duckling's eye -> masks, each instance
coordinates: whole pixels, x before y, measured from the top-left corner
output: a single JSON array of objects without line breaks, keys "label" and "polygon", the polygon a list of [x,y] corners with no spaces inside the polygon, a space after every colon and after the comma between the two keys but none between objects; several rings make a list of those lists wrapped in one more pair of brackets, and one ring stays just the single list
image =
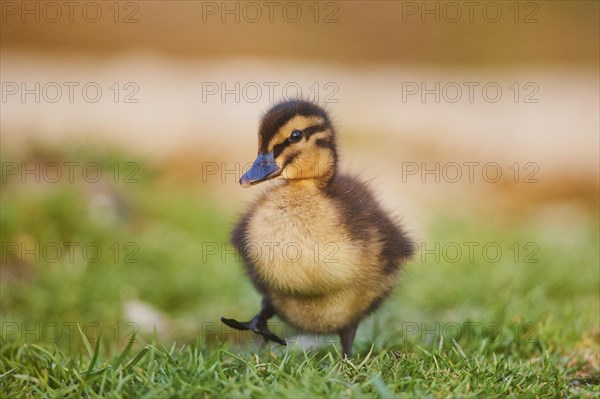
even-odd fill
[{"label": "duckling's eye", "polygon": [[289,142],[291,143],[295,143],[299,142],[302,138],[303,134],[302,131],[298,130],[293,130],[288,139]]}]

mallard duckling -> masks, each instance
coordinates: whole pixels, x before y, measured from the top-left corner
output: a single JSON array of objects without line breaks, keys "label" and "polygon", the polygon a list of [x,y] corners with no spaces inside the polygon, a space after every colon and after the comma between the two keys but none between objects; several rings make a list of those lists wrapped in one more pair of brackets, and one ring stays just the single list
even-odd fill
[{"label": "mallard duckling", "polygon": [[248,322],[221,318],[226,325],[241,330],[251,330],[269,340],[283,344],[287,343],[267,329],[267,320],[274,315],[303,331],[320,334],[339,333],[344,354],[350,358],[352,345],[359,321],[378,308],[396,285],[398,268],[412,255],[413,246],[405,231],[382,209],[366,185],[353,177],[338,173],[338,161],[335,130],[325,110],[313,103],[302,100],[291,100],[274,105],[264,116],[260,124],[258,157],[239,182],[244,188],[272,179],[282,179],[284,184],[274,184],[258,198],[234,228],[231,240],[242,256],[251,280],[263,297],[261,311]]}]

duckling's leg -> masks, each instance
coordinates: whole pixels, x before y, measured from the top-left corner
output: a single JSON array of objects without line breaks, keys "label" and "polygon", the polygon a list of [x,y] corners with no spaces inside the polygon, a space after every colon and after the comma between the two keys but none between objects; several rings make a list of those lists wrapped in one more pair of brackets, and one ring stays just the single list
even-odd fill
[{"label": "duckling's leg", "polygon": [[354,323],[344,327],[339,331],[340,341],[342,346],[343,354],[349,359],[352,355],[352,346],[358,325],[358,323]]},{"label": "duckling's leg", "polygon": [[221,321],[229,327],[240,330],[250,330],[264,337],[266,341],[270,340],[278,343],[282,345],[286,345],[286,341],[274,334],[268,329],[267,320],[275,314],[275,311],[272,305],[268,299],[264,297],[261,304],[261,311],[248,322],[242,322],[232,319],[221,318]]}]

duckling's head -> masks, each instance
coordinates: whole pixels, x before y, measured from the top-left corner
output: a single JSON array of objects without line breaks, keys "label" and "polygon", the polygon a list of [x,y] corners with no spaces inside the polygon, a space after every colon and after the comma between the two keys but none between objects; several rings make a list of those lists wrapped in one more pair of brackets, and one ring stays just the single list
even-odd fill
[{"label": "duckling's head", "polygon": [[313,182],[317,184],[326,184],[335,174],[337,163],[337,156],[335,140],[335,132],[329,117],[324,109],[311,102],[303,100],[291,100],[279,103],[269,109],[262,119],[259,130],[259,147],[258,156],[250,169],[240,178],[240,184],[245,187],[278,177],[290,181],[296,181]]}]

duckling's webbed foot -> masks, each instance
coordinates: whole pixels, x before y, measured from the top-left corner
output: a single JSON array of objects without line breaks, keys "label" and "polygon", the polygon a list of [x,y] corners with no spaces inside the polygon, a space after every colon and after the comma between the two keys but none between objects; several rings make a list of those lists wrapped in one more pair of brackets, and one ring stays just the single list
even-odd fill
[{"label": "duckling's webbed foot", "polygon": [[270,340],[278,343],[282,345],[286,345],[286,341],[279,337],[273,333],[265,326],[261,326],[257,321],[258,315],[248,322],[240,322],[233,319],[221,318],[221,321],[228,326],[235,329],[240,330],[250,330],[264,337],[266,341]]},{"label": "duckling's webbed foot", "polygon": [[275,314],[274,309],[268,300],[263,299],[261,311],[248,322],[240,322],[234,319],[221,318],[221,321],[229,327],[239,330],[250,330],[264,337],[265,341],[273,341],[282,345],[286,345],[286,341],[273,333],[268,329],[267,320]]}]

